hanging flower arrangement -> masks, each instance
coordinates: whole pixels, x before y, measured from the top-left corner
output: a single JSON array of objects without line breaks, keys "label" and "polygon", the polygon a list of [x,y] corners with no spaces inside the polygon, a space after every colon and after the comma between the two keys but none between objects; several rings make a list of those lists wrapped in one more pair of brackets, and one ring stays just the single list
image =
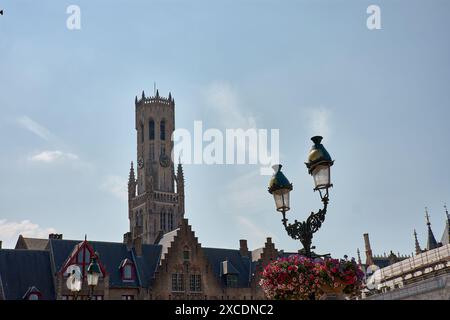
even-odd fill
[{"label": "hanging flower arrangement", "polygon": [[358,295],[362,287],[364,274],[354,260],[348,260],[327,258],[323,259],[312,259],[297,255],[291,255],[291,256],[279,259],[267,265],[262,273],[260,284],[268,299],[285,300],[304,300],[319,299],[326,294],[332,293],[341,294],[351,297]]}]

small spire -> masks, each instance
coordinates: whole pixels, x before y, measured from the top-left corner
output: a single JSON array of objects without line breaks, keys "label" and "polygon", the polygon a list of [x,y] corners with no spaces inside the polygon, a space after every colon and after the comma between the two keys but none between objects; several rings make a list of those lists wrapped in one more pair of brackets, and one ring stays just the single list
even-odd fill
[{"label": "small spire", "polygon": [[142,99],[145,99],[145,93],[143,89],[142,94]]},{"label": "small spire", "polygon": [[447,206],[448,205],[444,204],[444,208],[446,213],[447,218],[450,222],[450,217]]},{"label": "small spire", "polygon": [[418,241],[416,229],[414,229],[414,233],[415,245],[415,249],[416,255],[421,253],[422,251],[420,247],[420,245]]},{"label": "small spire", "polygon": [[431,224],[429,219],[430,217],[428,213],[428,209],[429,208],[425,207],[425,211],[426,213],[425,215],[427,223],[428,229],[428,233],[427,250],[429,250],[434,249],[438,247],[438,244],[431,228]]},{"label": "small spire", "polygon": [[136,95],[135,98],[135,104],[137,104],[138,100]]},{"label": "small spire", "polygon": [[357,249],[357,253],[358,261],[358,265],[361,266],[362,264],[360,253],[360,251],[358,247]]},{"label": "small spire", "polygon": [[159,90],[157,88],[156,92],[156,96],[158,99],[159,95]]},{"label": "small spire", "polygon": [[172,99],[171,92],[169,92],[169,95],[168,98],[170,102]]},{"label": "small spire", "polygon": [[132,183],[136,182],[135,181],[135,176],[133,164],[133,161],[131,161],[131,164],[129,176],[129,184]]},{"label": "small spire", "polygon": [[84,240],[86,243],[87,239],[87,234],[85,234]]},{"label": "small spire", "polygon": [[179,182],[184,182],[184,177],[183,168],[180,160],[179,158],[179,162],[177,168],[177,178]]}]

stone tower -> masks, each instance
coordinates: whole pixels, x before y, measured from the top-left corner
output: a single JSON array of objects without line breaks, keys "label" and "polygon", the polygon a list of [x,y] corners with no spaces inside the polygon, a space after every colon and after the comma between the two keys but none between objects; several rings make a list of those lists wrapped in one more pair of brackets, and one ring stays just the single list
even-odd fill
[{"label": "stone tower", "polygon": [[184,216],[184,180],[182,166],[179,164],[175,175],[174,164],[171,158],[173,143],[171,137],[175,127],[175,102],[170,93],[167,99],[159,96],[158,90],[154,97],[146,97],[143,91],[141,99],[135,98],[135,123],[137,147],[137,156],[136,169],[131,162],[128,186],[128,194],[130,231],[124,235],[124,241],[128,243],[135,243],[152,244],[158,241],[161,235],[177,228]]}]

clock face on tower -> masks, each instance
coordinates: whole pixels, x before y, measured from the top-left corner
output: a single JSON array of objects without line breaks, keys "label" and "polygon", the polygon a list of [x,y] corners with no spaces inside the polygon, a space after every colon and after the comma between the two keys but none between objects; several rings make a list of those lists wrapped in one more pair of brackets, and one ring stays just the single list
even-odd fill
[{"label": "clock face on tower", "polygon": [[141,156],[140,158],[139,156],[138,161],[138,166],[139,168],[143,168],[144,164],[144,162]]},{"label": "clock face on tower", "polygon": [[170,160],[169,156],[165,154],[161,154],[159,161],[160,161],[160,165],[163,167],[168,167],[170,164]]}]

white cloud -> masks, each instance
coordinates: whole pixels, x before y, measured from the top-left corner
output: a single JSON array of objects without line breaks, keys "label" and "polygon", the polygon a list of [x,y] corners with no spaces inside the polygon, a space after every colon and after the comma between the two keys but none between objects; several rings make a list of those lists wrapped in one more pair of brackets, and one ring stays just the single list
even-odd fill
[{"label": "white cloud", "polygon": [[38,238],[48,238],[49,233],[56,233],[55,229],[50,227],[48,228],[43,228],[36,224],[28,220],[25,220],[18,222],[4,220],[0,220],[0,238],[4,243],[4,248],[10,248],[14,247],[18,237],[20,234],[25,237]]},{"label": "white cloud", "polygon": [[128,201],[127,181],[126,179],[120,176],[112,175],[107,175],[102,185],[100,186],[102,190],[106,191],[123,201]]},{"label": "white cloud", "polygon": [[247,129],[256,127],[256,122],[253,116],[244,114],[242,107],[240,104],[238,95],[234,88],[230,84],[222,82],[217,82],[210,85],[205,91],[205,98],[208,108],[213,108],[217,113],[218,119],[221,119],[222,124],[227,128],[238,128]]},{"label": "white cloud", "polygon": [[267,238],[267,237],[271,237],[275,242],[275,237],[272,232],[263,229],[257,225],[252,221],[246,217],[242,216],[236,216],[238,226],[241,232],[244,236],[249,242],[250,246],[254,246],[259,247],[263,246]]},{"label": "white cloud", "polygon": [[234,178],[226,187],[224,199],[227,206],[232,206],[233,210],[240,212],[247,210],[250,208],[258,208],[267,196],[266,192],[260,192],[265,189],[265,185],[261,185],[261,179],[268,179],[264,176],[261,176],[259,170],[254,170]]},{"label": "white cloud", "polygon": [[43,139],[48,141],[49,140],[53,137],[49,130],[43,126],[33,120],[27,116],[22,116],[17,119],[18,124],[25,129],[33,133]]},{"label": "white cloud", "polygon": [[30,158],[31,161],[36,162],[51,163],[56,161],[69,160],[78,160],[79,158],[76,154],[63,152],[58,150],[54,150],[56,151],[43,151],[39,153],[32,155]]},{"label": "white cloud", "polygon": [[308,112],[310,128],[309,128],[311,136],[320,135],[326,137],[328,141],[331,133],[330,123],[331,111],[324,107],[316,107],[308,109]]}]

